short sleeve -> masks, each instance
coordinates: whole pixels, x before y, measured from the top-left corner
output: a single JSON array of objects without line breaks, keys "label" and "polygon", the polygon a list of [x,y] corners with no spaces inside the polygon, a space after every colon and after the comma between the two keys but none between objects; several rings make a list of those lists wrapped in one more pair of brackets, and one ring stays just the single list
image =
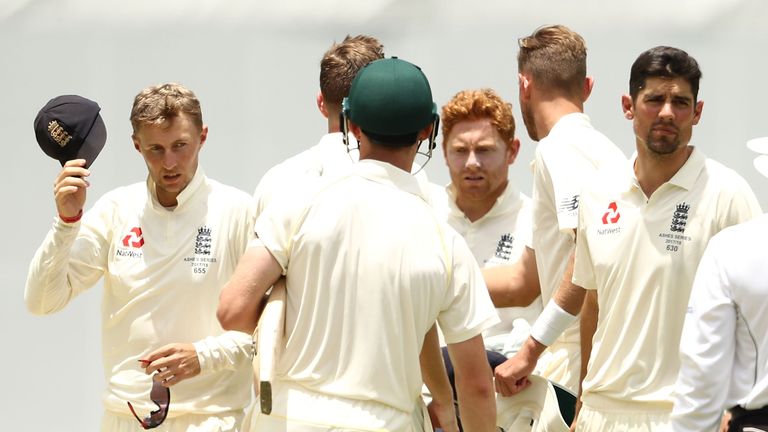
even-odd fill
[{"label": "short sleeve", "polygon": [[597,289],[594,272],[594,268],[590,251],[589,243],[589,239],[587,235],[587,226],[586,222],[589,209],[583,206],[579,214],[576,241],[574,263],[574,267],[572,279],[573,283],[585,289]]},{"label": "short sleeve", "polygon": [[448,344],[458,343],[469,339],[500,322],[495,308],[491,300],[480,269],[464,240],[455,234],[452,238],[452,273],[443,307],[438,317],[438,322]]},{"label": "short sleeve", "polygon": [[582,187],[593,178],[596,172],[596,165],[582,153],[569,146],[560,146],[556,148],[541,144],[536,153],[536,161],[537,181],[543,182],[544,187],[549,186],[553,193],[553,199],[560,231],[571,234],[577,226]]},{"label": "short sleeve", "polygon": [[283,269],[283,275],[288,267],[290,254],[294,239],[307,212],[307,199],[293,199],[289,200],[274,200],[255,221],[254,230],[256,239],[250,243],[250,247],[260,244],[267,248]]}]

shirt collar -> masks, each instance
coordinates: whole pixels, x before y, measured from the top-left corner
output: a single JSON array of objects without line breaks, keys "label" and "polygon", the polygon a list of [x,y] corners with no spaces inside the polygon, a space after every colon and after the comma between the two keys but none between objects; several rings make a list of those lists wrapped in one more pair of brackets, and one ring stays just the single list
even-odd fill
[{"label": "shirt collar", "polygon": [[695,147],[692,146],[693,148],[690,155],[684,164],[672,178],[667,182],[688,190],[692,189],[701,171],[704,167],[706,156]]},{"label": "shirt collar", "polygon": [[572,127],[577,126],[583,126],[592,127],[591,122],[588,116],[581,112],[575,112],[563,116],[559,119],[551,129],[547,137],[541,138],[544,140],[551,135],[556,134],[562,129],[570,131]]},{"label": "shirt collar", "polygon": [[413,175],[388,163],[371,159],[364,159],[355,164],[353,169],[353,173],[367,179],[383,184],[389,185],[415,195],[428,203],[427,185]]},{"label": "shirt collar", "polygon": [[[705,165],[706,155],[694,146],[692,146],[692,151],[685,163],[666,184],[674,185],[687,190],[691,190]],[[628,184],[629,187],[634,187],[640,189],[640,186],[634,171],[634,166],[637,156],[636,150],[628,161],[628,169],[631,174],[629,178],[631,180]]]},{"label": "shirt collar", "polygon": [[[177,204],[174,210],[181,208],[194,196],[196,191],[204,184],[205,174],[202,168],[198,165],[195,174],[190,182],[180,193],[177,197]],[[151,197],[152,204],[155,209],[167,209],[161,204],[159,202],[157,195],[156,186],[151,176],[148,176],[146,184]]]},{"label": "shirt collar", "polygon": [[[490,218],[517,208],[521,205],[520,195],[518,190],[512,183],[508,181],[506,188],[497,198],[495,203],[487,213],[472,223],[477,223],[487,218]],[[466,217],[456,203],[457,196],[455,186],[450,182],[445,188],[448,199],[448,203],[450,210],[452,216],[456,216],[466,218]]]},{"label": "shirt collar", "polygon": [[349,134],[349,152],[344,145],[342,132],[333,132],[323,136],[313,152],[317,162],[318,175],[323,176],[326,172],[340,175],[348,170],[352,165],[358,161],[359,154],[358,145],[353,135]]}]

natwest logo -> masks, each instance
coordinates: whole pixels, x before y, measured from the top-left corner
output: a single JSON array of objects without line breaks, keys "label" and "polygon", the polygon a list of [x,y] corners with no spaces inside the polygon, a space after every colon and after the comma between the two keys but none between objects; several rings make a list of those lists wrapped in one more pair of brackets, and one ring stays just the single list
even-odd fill
[{"label": "natwest logo", "polygon": [[617,223],[620,218],[620,213],[618,212],[617,203],[612,201],[608,206],[608,211],[604,214],[602,218],[602,222],[604,225]]},{"label": "natwest logo", "polygon": [[140,227],[135,227],[130,230],[129,234],[123,237],[122,242],[123,246],[128,247],[141,248],[144,244],[144,240],[142,235],[142,231]]}]

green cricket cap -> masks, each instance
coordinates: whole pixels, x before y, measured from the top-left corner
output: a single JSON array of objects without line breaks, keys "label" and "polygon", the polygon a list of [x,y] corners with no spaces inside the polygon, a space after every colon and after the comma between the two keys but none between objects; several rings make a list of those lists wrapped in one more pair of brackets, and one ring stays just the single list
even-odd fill
[{"label": "green cricket cap", "polygon": [[402,136],[419,132],[431,123],[437,118],[437,108],[433,100],[430,86],[426,77],[419,67],[406,61],[393,57],[371,62],[358,72],[352,83],[348,97],[343,100],[343,108],[345,115],[365,132],[379,136]]}]

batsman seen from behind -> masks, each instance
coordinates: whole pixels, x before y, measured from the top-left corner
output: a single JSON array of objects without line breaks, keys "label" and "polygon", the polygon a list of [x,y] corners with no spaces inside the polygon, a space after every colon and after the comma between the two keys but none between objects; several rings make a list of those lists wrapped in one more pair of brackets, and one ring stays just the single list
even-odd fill
[{"label": "batsman seen from behind", "polygon": [[255,414],[249,430],[321,431],[334,429],[411,431],[432,430],[420,397],[422,380],[418,358],[425,335],[437,319],[443,331],[460,378],[457,383],[464,423],[469,431],[495,431],[495,409],[491,372],[485,356],[481,332],[499,321],[478,267],[467,245],[453,230],[438,221],[427,201],[426,186],[409,173],[420,144],[432,147],[438,117],[427,78],[417,66],[396,58],[373,61],[359,72],[343,105],[344,123],[360,142],[360,159],[350,173],[307,192],[306,198],[271,204],[256,223],[257,239],[248,249],[231,280],[222,291],[218,314],[224,328],[252,332],[262,295],[283,273],[287,279],[286,347],[277,364],[271,414]]}]

